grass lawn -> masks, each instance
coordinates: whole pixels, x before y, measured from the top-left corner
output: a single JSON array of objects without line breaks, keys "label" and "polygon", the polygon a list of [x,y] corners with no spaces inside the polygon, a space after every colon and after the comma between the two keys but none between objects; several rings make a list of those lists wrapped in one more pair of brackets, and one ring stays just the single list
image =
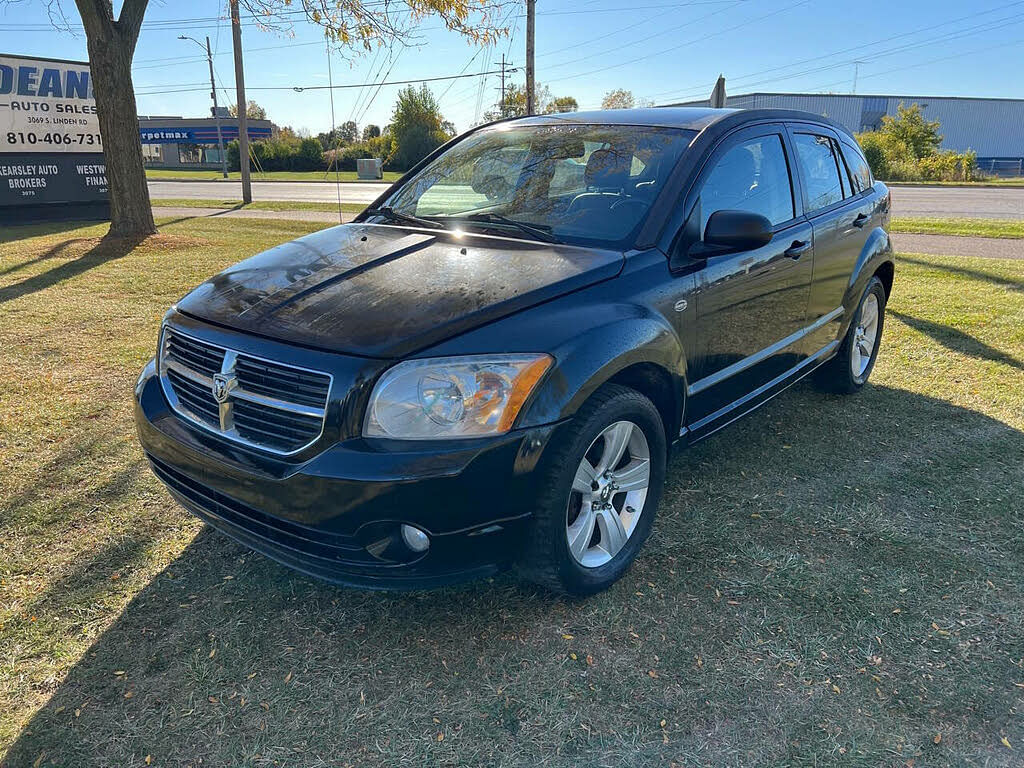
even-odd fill
[{"label": "grass lawn", "polygon": [[1024,261],[901,255],[879,363],[869,386],[856,397],[825,396],[802,383],[741,423],[672,458],[655,533],[633,570],[609,592],[579,603],[553,598],[506,577],[430,593],[390,595],[346,590],[306,579],[211,532],[174,504],[143,463],[130,416],[134,376],[154,350],[160,317],[192,285],[243,256],[300,235],[316,226],[301,222],[178,221],[133,249],[99,242],[103,226],[4,228],[0,238],[0,756],[6,766],[494,766],[1020,766],[1024,738]]},{"label": "grass lawn", "polygon": [[[338,209],[338,203],[297,201],[255,201],[249,204],[245,204],[239,200],[175,198],[173,199],[151,198],[151,203],[155,207],[216,208],[227,209],[277,211],[315,211],[336,213]],[[360,203],[341,203],[341,209],[347,213],[360,213],[367,205]]]},{"label": "grass lawn", "polygon": [[1017,187],[1024,186],[1024,178],[1020,177],[991,177],[993,178],[975,181],[910,181],[884,182],[888,185],[893,186],[939,186],[962,187],[980,186],[981,187]]},{"label": "grass lawn", "polygon": [[891,233],[930,234],[1018,239],[1024,237],[1024,220],[975,219],[971,218],[930,218],[894,217],[891,223]]},{"label": "grass lawn", "polygon": [[[281,171],[271,171],[262,173],[252,172],[251,177],[253,181],[305,181],[332,182],[339,178],[342,182],[359,182],[366,181],[371,183],[379,180],[359,180],[355,171],[330,172],[318,171],[293,172]],[[219,170],[152,169],[151,169],[146,169],[146,177],[151,180],[187,180],[191,181],[218,180],[223,178]],[[403,174],[387,170],[380,181],[389,182],[397,180]],[[240,172],[229,172],[229,180],[240,180]]]}]

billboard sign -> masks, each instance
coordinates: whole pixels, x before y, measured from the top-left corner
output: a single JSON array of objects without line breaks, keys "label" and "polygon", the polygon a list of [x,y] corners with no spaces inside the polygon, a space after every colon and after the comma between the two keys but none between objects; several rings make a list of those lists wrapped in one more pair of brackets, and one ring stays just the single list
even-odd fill
[{"label": "billboard sign", "polygon": [[72,205],[104,206],[108,189],[103,149],[88,63],[0,54],[0,207],[5,210],[55,206],[65,207],[70,217],[77,213]]}]

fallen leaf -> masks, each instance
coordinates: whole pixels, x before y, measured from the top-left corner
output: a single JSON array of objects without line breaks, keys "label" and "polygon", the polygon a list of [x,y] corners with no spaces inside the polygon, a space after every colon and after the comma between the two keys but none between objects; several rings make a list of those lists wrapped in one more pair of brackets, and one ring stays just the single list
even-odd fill
[{"label": "fallen leaf", "polygon": [[33,763],[33,768],[39,768],[46,753],[42,751]]},{"label": "fallen leaf", "polygon": [[438,733],[437,737],[437,741],[441,743],[444,739],[444,734],[442,733]]},{"label": "fallen leaf", "polygon": [[213,659],[216,653],[216,648],[212,648],[208,656],[208,658]]},{"label": "fallen leaf", "polygon": [[651,669],[647,673],[649,677],[653,679],[657,679],[658,678],[658,674],[655,669]]},{"label": "fallen leaf", "polygon": [[266,710],[269,711],[270,706],[268,702],[264,701],[261,701],[260,704],[261,707]]},{"label": "fallen leaf", "polygon": [[293,674],[294,673],[290,671],[286,676],[284,680],[284,683],[289,683],[292,678]]},{"label": "fallen leaf", "polygon": [[211,703],[218,703],[218,698],[214,696],[209,696],[207,700]]},{"label": "fallen leaf", "polygon": [[1001,744],[1007,748],[1012,750],[1012,747],[1007,737],[1003,736],[1001,739]]},{"label": "fallen leaf", "polygon": [[836,684],[832,684],[831,687],[833,691],[837,694],[841,694],[841,690],[840,689]]},{"label": "fallen leaf", "polygon": [[146,755],[145,759],[145,763],[146,765],[150,765],[152,761],[152,756],[150,755]]},{"label": "fallen leaf", "polygon": [[571,634],[563,634],[562,637],[565,640],[571,640],[575,637]]},{"label": "fallen leaf", "polygon": [[114,673],[115,676],[121,676],[125,675],[125,671],[123,670],[116,670]]},{"label": "fallen leaf", "polygon": [[594,660],[592,656],[593,655],[588,654],[586,657],[586,663],[589,667],[594,665]]},{"label": "fallen leaf", "polygon": [[569,655],[572,660],[577,660],[577,654],[573,652],[572,651]]},{"label": "fallen leaf", "polygon": [[933,743],[937,745],[941,743],[942,737],[941,733],[937,733],[933,739]]},{"label": "fallen leaf", "polygon": [[132,691],[129,691],[125,692],[124,697],[126,699],[130,699],[133,697],[134,693]]},{"label": "fallen leaf", "polygon": [[665,728],[667,724],[667,721],[664,719],[663,718],[660,722],[660,727]]}]

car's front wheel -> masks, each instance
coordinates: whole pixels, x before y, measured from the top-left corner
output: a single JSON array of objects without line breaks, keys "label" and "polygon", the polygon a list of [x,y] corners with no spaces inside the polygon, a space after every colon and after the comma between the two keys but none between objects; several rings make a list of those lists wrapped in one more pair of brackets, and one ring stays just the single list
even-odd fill
[{"label": "car's front wheel", "polygon": [[565,436],[548,461],[548,469],[534,515],[530,536],[519,569],[527,578],[556,591],[575,596],[589,595],[608,587],[628,569],[651,530],[664,479],[666,456],[666,439],[660,415],[649,399],[632,389],[616,385],[605,385],[586,402],[574,419],[572,432]]}]

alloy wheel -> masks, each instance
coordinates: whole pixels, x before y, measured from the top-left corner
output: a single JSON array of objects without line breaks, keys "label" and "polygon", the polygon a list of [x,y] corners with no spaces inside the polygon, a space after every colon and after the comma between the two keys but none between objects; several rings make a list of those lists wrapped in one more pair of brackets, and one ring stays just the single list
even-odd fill
[{"label": "alloy wheel", "polygon": [[566,536],[572,557],[584,567],[597,568],[612,560],[626,544],[636,529],[651,482],[650,452],[647,439],[642,429],[632,421],[617,421],[603,430],[590,445],[577,468],[569,498],[566,521]]},{"label": "alloy wheel", "polygon": [[877,296],[872,292],[867,295],[861,308],[860,314],[855,327],[850,359],[851,371],[854,377],[858,381],[863,378],[871,362],[878,336],[880,313],[880,306]]}]

